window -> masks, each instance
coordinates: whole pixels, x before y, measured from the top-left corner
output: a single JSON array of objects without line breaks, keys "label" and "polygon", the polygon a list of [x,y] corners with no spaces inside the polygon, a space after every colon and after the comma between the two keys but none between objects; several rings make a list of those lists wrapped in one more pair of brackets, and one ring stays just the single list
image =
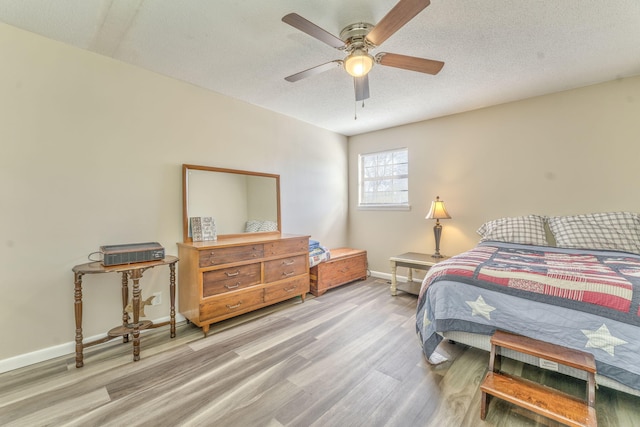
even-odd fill
[{"label": "window", "polygon": [[408,148],[394,150],[375,153],[363,154],[359,155],[359,208],[384,208],[409,209],[408,188]]}]

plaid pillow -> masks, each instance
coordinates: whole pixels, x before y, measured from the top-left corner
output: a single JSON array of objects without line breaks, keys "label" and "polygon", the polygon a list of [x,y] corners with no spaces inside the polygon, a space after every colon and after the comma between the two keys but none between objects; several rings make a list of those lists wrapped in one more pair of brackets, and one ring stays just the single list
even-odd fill
[{"label": "plaid pillow", "polygon": [[559,217],[551,217],[548,221],[550,229],[554,236],[558,247],[604,250],[615,250],[640,254],[640,215],[629,212],[611,212]]},{"label": "plaid pillow", "polygon": [[277,223],[273,221],[265,220],[261,225],[258,231],[278,231],[277,224]]},{"label": "plaid pillow", "polygon": [[527,216],[502,218],[487,222],[480,227],[476,232],[482,236],[481,241],[498,241],[511,243],[524,244],[543,246],[548,246],[544,225],[545,217],[536,215],[529,215]]},{"label": "plaid pillow", "polygon": [[262,221],[254,220],[250,220],[245,223],[245,232],[258,232],[260,228],[262,225]]}]

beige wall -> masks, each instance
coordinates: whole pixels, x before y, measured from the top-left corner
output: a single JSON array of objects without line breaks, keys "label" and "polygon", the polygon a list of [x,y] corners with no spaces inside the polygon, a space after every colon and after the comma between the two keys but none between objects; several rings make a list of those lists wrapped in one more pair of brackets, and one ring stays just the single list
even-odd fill
[{"label": "beige wall", "polygon": [[[87,262],[87,255],[105,244],[159,241],[169,254],[177,254],[176,242],[181,240],[181,164],[188,163],[281,174],[283,231],[308,234],[332,246],[346,245],[347,197],[347,138],[208,91],[0,24],[0,221],[1,327],[0,363],[18,355],[59,346],[71,353],[74,334],[72,266]],[[85,336],[90,337],[114,327],[120,320],[120,279],[117,275],[85,276],[84,297]],[[153,269],[143,277],[144,295],[165,289],[167,270]],[[168,296],[165,290],[162,306],[146,309],[150,318],[168,317]]]},{"label": "beige wall", "polygon": [[[435,246],[433,232],[434,221],[424,219],[432,200],[438,195],[444,200],[452,219],[443,221],[441,253],[452,255],[470,248],[480,240],[475,231],[483,222],[496,218],[534,213],[550,215],[622,210],[640,212],[640,76],[507,104],[352,137],[349,141],[349,242],[351,246],[368,250],[370,270],[390,274],[388,257],[408,251],[433,253]],[[410,159],[410,195],[411,211],[363,211],[357,209],[358,186],[357,171],[358,154],[408,146]]]},{"label": "beige wall", "polygon": [[[0,264],[2,275],[0,369],[11,365],[16,356],[48,349],[71,353],[74,335],[72,266],[86,261],[87,254],[106,244],[159,240],[171,255],[177,253],[175,243],[181,239],[181,163],[200,164],[281,174],[283,231],[308,234],[330,247],[347,245],[368,250],[371,271],[389,273],[388,256],[408,251],[433,252],[433,222],[423,219],[431,201],[438,194],[445,202],[454,219],[443,221],[442,253],[453,254],[472,247],[478,240],[475,230],[484,221],[502,216],[533,213],[562,214],[609,210],[640,210],[637,185],[640,180],[640,123],[640,77],[632,78],[352,137],[347,146],[346,138],[211,92],[61,44],[0,24]],[[357,211],[357,153],[408,146],[411,165],[411,212]],[[85,277],[85,337],[100,334],[119,322],[119,279],[115,276]],[[158,269],[146,273],[142,284],[148,293],[164,290],[166,272]],[[147,309],[151,318],[167,316],[167,293],[161,306]]]}]

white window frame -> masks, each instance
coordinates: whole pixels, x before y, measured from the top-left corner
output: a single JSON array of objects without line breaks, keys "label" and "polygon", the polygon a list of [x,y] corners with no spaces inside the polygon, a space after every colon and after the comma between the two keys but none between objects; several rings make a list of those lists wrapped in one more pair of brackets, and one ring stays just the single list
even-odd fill
[{"label": "white window frame", "polygon": [[[359,154],[358,159],[358,209],[365,210],[410,210],[409,197],[409,157],[408,148],[404,147],[395,149],[363,154]],[[365,183],[370,182],[391,181],[391,187],[404,187],[400,181],[406,179],[406,189],[384,191],[395,201],[384,202],[374,196],[372,197],[379,201],[373,202],[364,202],[365,194]],[[365,161],[370,160],[375,160],[380,163],[381,158],[384,163],[373,166],[376,170],[374,176],[365,176]],[[406,162],[395,163],[394,158],[394,154],[401,154],[406,158]],[[402,174],[403,165],[405,170]],[[375,193],[375,191],[369,193]]]}]

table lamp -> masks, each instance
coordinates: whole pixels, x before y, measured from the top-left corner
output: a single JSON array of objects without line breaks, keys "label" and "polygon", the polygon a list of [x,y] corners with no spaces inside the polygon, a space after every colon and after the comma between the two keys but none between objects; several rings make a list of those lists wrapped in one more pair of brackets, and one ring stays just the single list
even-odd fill
[{"label": "table lamp", "polygon": [[435,201],[432,201],[431,207],[428,213],[425,218],[428,219],[436,219],[436,225],[434,226],[435,246],[435,253],[431,256],[434,258],[443,258],[439,251],[439,247],[442,230],[442,227],[439,222],[439,219],[450,219],[451,217],[448,213],[445,207],[444,202],[439,199],[439,196],[437,196]]}]

